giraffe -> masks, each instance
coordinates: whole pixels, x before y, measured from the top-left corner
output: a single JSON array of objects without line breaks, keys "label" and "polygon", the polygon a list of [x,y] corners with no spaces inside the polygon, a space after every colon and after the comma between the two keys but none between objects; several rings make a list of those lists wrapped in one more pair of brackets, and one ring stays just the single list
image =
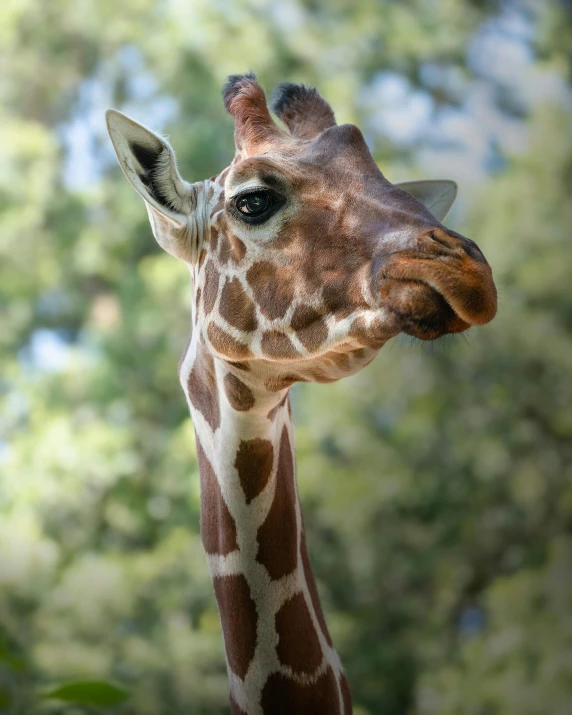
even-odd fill
[{"label": "giraffe", "polygon": [[275,88],[270,105],[282,126],[271,117],[264,91],[252,73],[230,76],[222,91],[225,104],[235,123],[236,153],[230,165],[211,179],[191,184],[180,178],[172,148],[163,138],[115,110],[107,111],[107,125],[121,168],[145,202],[154,235],[163,249],[188,264],[193,292],[191,334],[179,365],[179,376],[193,419],[201,489],[200,531],[221,619],[233,715],[349,715],[352,711],[350,688],[327,628],[307,552],[303,517],[296,487],[293,425],[289,393],[294,382],[332,382],[363,369],[390,338],[402,332],[427,341],[489,322],[496,313],[496,291],[490,267],[475,243],[441,224],[456,195],[456,184],[448,181],[425,181],[394,185],[382,175],[356,125],[337,125],[332,109],[314,88],[284,82]]}]

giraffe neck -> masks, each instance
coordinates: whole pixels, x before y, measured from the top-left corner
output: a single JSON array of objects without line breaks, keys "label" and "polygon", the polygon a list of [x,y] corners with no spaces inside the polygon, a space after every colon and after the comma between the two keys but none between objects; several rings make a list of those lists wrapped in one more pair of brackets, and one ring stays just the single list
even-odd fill
[{"label": "giraffe neck", "polygon": [[199,338],[192,340],[181,367],[181,380],[191,408],[195,430],[201,485],[201,536],[214,586],[222,624],[231,694],[231,709],[234,714],[259,715],[294,713],[320,715],[351,714],[348,685],[328,634],[307,553],[302,515],[296,487],[293,441],[294,437],[288,390],[272,392],[254,386],[249,374],[213,358]]}]

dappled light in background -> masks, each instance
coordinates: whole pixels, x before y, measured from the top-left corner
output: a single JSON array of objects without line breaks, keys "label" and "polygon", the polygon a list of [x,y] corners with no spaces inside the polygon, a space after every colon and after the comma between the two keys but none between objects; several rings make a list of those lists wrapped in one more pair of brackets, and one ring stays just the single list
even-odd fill
[{"label": "dappled light in background", "polygon": [[4,67],[0,132],[4,154],[0,172],[0,360],[0,711],[10,713],[93,712],[39,696],[70,681],[102,680],[120,687],[113,713],[220,715],[227,712],[227,680],[219,621],[199,535],[199,483],[192,429],[176,369],[190,328],[190,292],[186,267],[160,251],[151,234],[143,203],[120,174],[105,127],[104,112],[111,105],[170,138],[185,180],[209,178],[228,164],[233,152],[232,122],[224,111],[219,90],[227,74],[254,70],[267,91],[283,79],[317,85],[341,121],[359,124],[384,174],[393,182],[422,177],[455,179],[461,192],[446,225],[476,240],[493,268],[499,292],[499,314],[491,324],[429,350],[393,339],[366,370],[337,384],[295,386],[293,398],[297,429],[299,483],[312,559],[331,631],[352,686],[356,715],[567,715],[572,697],[572,367],[572,285],[570,180],[572,175],[571,6],[563,0],[364,2],[135,0],[119,4],[66,1],[56,3],[8,2],[0,20]]}]

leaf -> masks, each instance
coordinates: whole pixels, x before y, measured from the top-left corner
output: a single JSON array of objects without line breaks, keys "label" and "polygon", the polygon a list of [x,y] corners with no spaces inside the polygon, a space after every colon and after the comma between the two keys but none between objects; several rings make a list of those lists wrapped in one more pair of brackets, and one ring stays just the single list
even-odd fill
[{"label": "leaf", "polygon": [[128,698],[128,693],[124,690],[113,684],[102,681],[78,681],[63,685],[50,691],[43,696],[44,699],[57,699],[78,704],[93,705],[103,707],[109,707],[120,704]]}]

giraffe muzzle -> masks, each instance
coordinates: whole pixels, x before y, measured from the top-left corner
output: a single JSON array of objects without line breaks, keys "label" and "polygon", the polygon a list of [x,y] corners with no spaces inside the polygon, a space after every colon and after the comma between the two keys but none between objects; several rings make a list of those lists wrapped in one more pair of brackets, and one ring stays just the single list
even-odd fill
[{"label": "giraffe muzzle", "polygon": [[461,332],[472,326],[486,324],[492,320],[497,311],[497,294],[490,267],[480,250],[472,241],[452,232],[440,230],[428,232],[419,238],[416,250],[398,252],[382,258],[377,263],[377,283],[382,303],[397,316],[402,331],[424,340],[431,340],[447,333]]}]

